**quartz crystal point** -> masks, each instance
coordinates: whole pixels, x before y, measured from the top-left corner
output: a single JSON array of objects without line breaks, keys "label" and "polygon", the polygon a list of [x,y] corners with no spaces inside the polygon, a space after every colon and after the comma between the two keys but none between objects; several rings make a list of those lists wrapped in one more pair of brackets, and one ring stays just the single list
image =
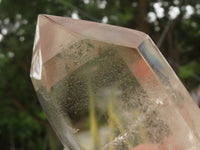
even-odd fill
[{"label": "quartz crystal point", "polygon": [[37,23],[30,75],[37,95],[50,123],[66,149],[73,150],[199,150],[200,146],[200,112],[188,92],[178,78],[149,36],[141,32],[125,28],[103,24],[80,20],[74,20],[69,18],[46,15],[39,15]]}]

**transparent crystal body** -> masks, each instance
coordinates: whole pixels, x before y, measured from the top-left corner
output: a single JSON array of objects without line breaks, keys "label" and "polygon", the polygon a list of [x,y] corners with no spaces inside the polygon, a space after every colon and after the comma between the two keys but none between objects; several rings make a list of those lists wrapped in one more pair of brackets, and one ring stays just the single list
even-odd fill
[{"label": "transparent crystal body", "polygon": [[31,77],[40,102],[47,116],[49,121],[66,149],[79,150],[175,150],[197,150],[200,146],[200,120],[198,116],[200,113],[197,107],[192,100],[189,94],[152,41],[146,34],[140,32],[118,27],[60,17],[45,15],[39,15],[33,52],[31,71]]}]

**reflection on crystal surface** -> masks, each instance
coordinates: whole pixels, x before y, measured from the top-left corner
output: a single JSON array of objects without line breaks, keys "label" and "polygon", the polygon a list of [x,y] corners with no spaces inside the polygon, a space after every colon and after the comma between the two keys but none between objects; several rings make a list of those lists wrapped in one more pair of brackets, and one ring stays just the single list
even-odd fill
[{"label": "reflection on crystal surface", "polygon": [[[41,78],[36,78],[32,75],[32,80],[42,106],[52,126],[67,149],[78,150],[174,150],[198,150],[199,146],[200,132],[200,120],[196,116],[199,112],[198,108],[192,101],[188,93],[151,40],[148,36],[137,31],[106,25],[97,24],[83,21],[75,21],[71,19],[52,16],[46,16],[44,15],[39,17],[38,22],[39,30],[36,36],[39,40],[34,48],[31,73],[40,71]],[[39,51],[41,59],[36,59]],[[101,31],[107,31],[104,36]],[[40,64],[37,68],[35,64]]]}]

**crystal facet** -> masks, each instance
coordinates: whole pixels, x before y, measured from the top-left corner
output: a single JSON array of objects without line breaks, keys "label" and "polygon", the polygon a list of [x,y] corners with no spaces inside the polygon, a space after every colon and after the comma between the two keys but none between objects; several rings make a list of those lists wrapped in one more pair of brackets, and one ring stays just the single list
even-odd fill
[{"label": "crystal facet", "polygon": [[68,18],[46,15],[39,15],[37,25],[32,60],[31,71],[30,75],[35,89],[41,104],[52,126],[65,147],[72,150],[178,150],[199,150],[200,144],[200,112],[187,91],[148,35],[141,32],[124,28],[80,20],[75,20]]}]

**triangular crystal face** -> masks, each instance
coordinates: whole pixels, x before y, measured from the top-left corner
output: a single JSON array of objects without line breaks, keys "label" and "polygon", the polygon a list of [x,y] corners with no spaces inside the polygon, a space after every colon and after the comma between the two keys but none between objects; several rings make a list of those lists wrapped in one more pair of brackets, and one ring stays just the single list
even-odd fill
[{"label": "triangular crystal face", "polygon": [[200,121],[199,117],[200,113],[187,91],[150,38],[145,34],[141,32],[119,27],[97,23],[61,17],[46,15],[39,15],[37,25],[32,60],[31,71],[30,75],[41,104],[52,126],[65,147],[71,150],[199,150],[200,144]]}]

